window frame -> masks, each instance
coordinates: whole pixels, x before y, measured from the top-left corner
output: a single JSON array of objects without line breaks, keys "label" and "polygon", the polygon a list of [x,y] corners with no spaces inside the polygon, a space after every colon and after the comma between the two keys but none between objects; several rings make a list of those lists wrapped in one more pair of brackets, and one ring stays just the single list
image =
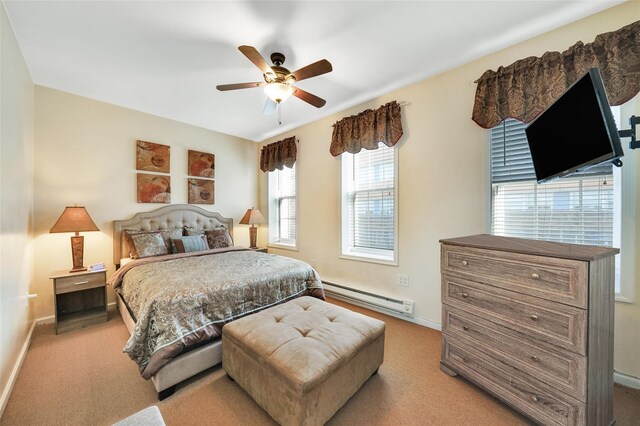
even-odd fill
[{"label": "window frame", "polygon": [[[394,210],[393,231],[394,241],[393,245],[392,256],[385,256],[387,250],[368,248],[349,249],[349,237],[348,233],[350,229],[348,224],[349,218],[349,205],[345,203],[347,196],[343,183],[345,176],[344,163],[347,156],[342,154],[340,160],[340,174],[339,185],[340,203],[339,258],[341,259],[365,262],[385,265],[398,266],[398,243],[399,237],[398,233],[399,209],[398,201],[399,197],[399,170],[398,166],[399,162],[399,152],[397,146],[389,147],[381,143],[385,147],[393,150],[393,164],[394,168],[393,177],[394,182],[393,187]],[[362,149],[359,153],[351,155],[357,155],[366,150]],[[366,190],[356,192],[366,192]]]},{"label": "window frame", "polygon": [[[636,233],[635,207],[636,203],[636,156],[628,155],[623,158],[624,167],[614,167],[614,181],[619,178],[618,183],[618,191],[614,196],[618,197],[617,202],[618,213],[613,219],[618,221],[619,235],[614,235],[614,247],[620,247],[620,252],[616,257],[616,263],[615,267],[617,284],[620,290],[615,292],[615,301],[625,303],[635,303],[635,296],[636,262],[635,257],[636,241],[635,237]],[[621,119],[623,115],[628,116],[632,115],[632,111],[624,105],[612,107],[612,112],[616,123],[616,127],[620,130],[629,128],[629,122]],[[622,138],[623,148],[626,141]]]},{"label": "window frame", "polygon": [[[626,246],[634,246],[624,237],[628,234],[621,230],[630,227],[635,236],[635,226],[629,226],[629,219],[625,213],[630,208],[625,205],[633,201],[633,194],[629,194],[630,190],[627,188],[632,182],[635,171],[635,162],[626,158],[625,163],[626,170],[613,166],[612,171],[614,178],[614,203],[613,246],[620,248],[621,253],[616,255],[615,266],[615,302],[634,303],[635,298],[634,289],[635,269],[627,263],[633,264],[633,259],[624,254],[629,251]],[[493,189],[492,174],[491,129],[486,129],[483,133],[483,140],[485,144],[485,157],[487,166],[486,183],[489,195],[488,202],[488,214],[486,222],[486,228],[491,234],[494,214]],[[612,107],[618,130],[623,128],[619,119],[622,111],[620,107]]]},{"label": "window frame", "polygon": [[[284,166],[282,171],[277,169],[273,172],[268,172],[267,182],[269,221],[269,237],[267,247],[288,250],[297,251],[298,249],[297,243],[299,230],[298,225],[298,176],[297,163],[295,163],[292,168]],[[295,201],[295,239],[279,239],[280,234],[279,229],[275,229],[280,225],[280,220],[273,220],[273,210],[272,212],[273,203],[279,200],[293,198]],[[272,189],[272,182],[276,178],[275,174],[283,171],[286,169],[293,169],[295,173],[294,182],[294,195],[274,196]],[[278,207],[277,211],[279,215],[280,210]],[[274,237],[274,235],[278,235],[278,237]]]}]

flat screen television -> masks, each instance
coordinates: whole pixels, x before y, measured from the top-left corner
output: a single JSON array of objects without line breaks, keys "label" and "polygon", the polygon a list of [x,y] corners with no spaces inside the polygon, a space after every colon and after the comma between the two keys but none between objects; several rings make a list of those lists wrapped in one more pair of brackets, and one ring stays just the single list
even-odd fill
[{"label": "flat screen television", "polygon": [[592,68],[569,88],[563,95],[528,125],[525,130],[538,183],[542,183],[551,179],[568,175],[605,162],[611,162],[618,166],[623,165],[619,159],[624,155],[619,136],[598,68]]}]

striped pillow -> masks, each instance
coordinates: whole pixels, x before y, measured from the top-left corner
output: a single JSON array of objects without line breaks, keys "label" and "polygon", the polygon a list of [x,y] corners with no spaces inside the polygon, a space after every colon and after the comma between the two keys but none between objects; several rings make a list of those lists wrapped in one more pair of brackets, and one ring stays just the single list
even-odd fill
[{"label": "striped pillow", "polygon": [[206,239],[204,235],[196,235],[192,236],[187,236],[177,239],[173,239],[172,241],[176,249],[176,253],[185,253],[205,250],[209,249]]}]

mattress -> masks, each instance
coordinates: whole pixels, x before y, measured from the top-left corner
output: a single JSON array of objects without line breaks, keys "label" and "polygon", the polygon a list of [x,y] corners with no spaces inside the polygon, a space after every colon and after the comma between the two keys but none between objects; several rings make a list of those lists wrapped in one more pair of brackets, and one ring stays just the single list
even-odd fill
[{"label": "mattress", "polygon": [[223,324],[230,321],[299,296],[309,295],[324,299],[324,294],[319,276],[311,266],[299,260],[237,248],[228,248],[201,252],[161,256],[136,260],[123,267],[109,280],[126,302],[131,314],[136,320],[136,325],[123,350],[138,364],[142,376],[148,379],[174,357],[195,347],[219,338]]}]

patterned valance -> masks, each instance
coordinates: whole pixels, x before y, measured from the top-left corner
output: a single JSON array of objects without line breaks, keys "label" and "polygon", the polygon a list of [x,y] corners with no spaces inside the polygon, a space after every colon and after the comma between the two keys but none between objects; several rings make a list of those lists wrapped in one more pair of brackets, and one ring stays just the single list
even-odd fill
[{"label": "patterned valance", "polygon": [[263,172],[272,172],[277,169],[282,170],[284,166],[291,168],[296,163],[297,154],[296,137],[293,136],[267,145],[266,145],[261,149],[260,168]]},{"label": "patterned valance", "polygon": [[375,110],[370,109],[353,116],[343,118],[334,124],[330,152],[335,157],[345,152],[356,154],[363,148],[370,150],[378,148],[379,141],[392,148],[397,143],[403,133],[401,121],[401,111],[400,106],[395,100]]},{"label": "patterned valance", "polygon": [[593,43],[584,44],[580,41],[564,52],[547,52],[541,57],[528,57],[505,67],[499,67],[497,71],[488,70],[478,80],[472,119],[483,128],[491,128],[507,118],[512,117],[526,123],[531,121],[556,100],[570,86],[590,68],[595,67],[599,68],[611,105],[620,105],[634,97],[640,90],[640,20],[615,31],[598,35]]}]

